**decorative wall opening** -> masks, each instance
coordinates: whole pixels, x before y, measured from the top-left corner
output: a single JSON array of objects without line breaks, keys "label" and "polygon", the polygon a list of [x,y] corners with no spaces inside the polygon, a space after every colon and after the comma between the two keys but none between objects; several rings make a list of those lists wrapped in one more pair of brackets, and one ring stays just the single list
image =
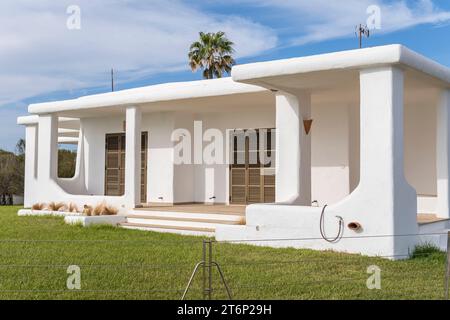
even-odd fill
[{"label": "decorative wall opening", "polygon": [[69,144],[62,144],[61,142],[58,146],[58,178],[73,178],[75,174],[76,170],[77,162],[77,145]]}]

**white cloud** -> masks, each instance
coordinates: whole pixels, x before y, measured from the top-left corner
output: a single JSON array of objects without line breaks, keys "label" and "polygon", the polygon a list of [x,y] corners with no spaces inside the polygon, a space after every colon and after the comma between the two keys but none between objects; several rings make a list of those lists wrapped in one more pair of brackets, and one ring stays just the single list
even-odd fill
[{"label": "white cloud", "polygon": [[437,24],[450,21],[450,12],[437,8],[431,0],[401,1],[371,0],[349,0],[341,1],[319,0],[287,0],[283,1],[273,0],[246,0],[247,2],[256,6],[261,6],[278,10],[285,18],[285,24],[290,26],[285,30],[288,41],[287,45],[300,45],[313,42],[318,42],[341,37],[353,36],[356,25],[366,22],[368,17],[366,10],[371,5],[378,5],[381,10],[381,30],[376,30],[377,34],[388,33],[423,24]]},{"label": "white cloud", "polygon": [[[271,21],[263,25],[264,18],[248,9],[236,15],[221,15],[214,12],[216,1],[204,0],[209,9],[203,9],[199,1],[196,6],[187,1],[175,0],[15,0],[1,0],[0,5],[0,106],[38,95],[56,91],[72,90],[99,86],[108,82],[108,70],[113,67],[119,70],[122,82],[161,72],[187,70],[187,50],[190,43],[197,38],[198,31],[209,31],[224,30],[236,44],[237,58],[255,56],[278,45],[290,46],[354,35],[354,26],[367,20],[366,8],[373,4],[381,6],[382,29],[376,33],[386,33],[420,24],[445,22],[450,21],[450,12],[436,8],[431,0],[407,1],[365,0],[282,0],[231,0],[221,6],[238,6],[243,3],[253,8],[262,7],[258,11]],[[66,27],[67,7],[74,4],[81,7],[81,31],[69,31]],[[278,37],[283,37],[283,42],[278,41]]]},{"label": "white cloud", "polygon": [[[269,28],[238,16],[225,16],[203,12],[190,6],[189,3],[176,0],[154,0],[150,1],[130,0],[2,0],[0,4],[0,71],[0,106],[9,103],[48,92],[93,87],[104,83],[108,71],[112,66],[120,71],[122,80],[130,80],[145,75],[174,70],[187,69],[187,51],[190,43],[196,39],[199,31],[225,31],[235,44],[237,58],[255,55],[276,46],[277,40],[275,32]],[[68,30],[66,26],[68,16],[66,12],[67,6],[76,4],[81,8],[81,30]]]}]

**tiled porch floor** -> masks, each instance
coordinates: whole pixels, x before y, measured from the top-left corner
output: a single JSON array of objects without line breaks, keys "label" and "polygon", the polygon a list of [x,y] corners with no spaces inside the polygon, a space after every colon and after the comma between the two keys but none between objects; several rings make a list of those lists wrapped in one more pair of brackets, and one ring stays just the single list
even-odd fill
[{"label": "tiled porch floor", "polygon": [[[209,213],[237,215],[245,216],[245,205],[222,205],[218,204],[214,205],[196,204],[165,205],[159,205],[155,204],[153,205],[149,205],[142,208],[138,208],[135,210],[150,211],[180,212],[193,213]],[[420,224],[430,223],[445,220],[437,217],[433,214],[417,214],[417,222]]]},{"label": "tiled porch floor", "polygon": [[[181,204],[179,205],[153,205],[145,206],[142,208],[137,208],[134,210],[142,211],[176,212],[196,213],[215,214],[220,214],[239,215],[244,216],[246,205],[216,205],[194,204]],[[446,220],[439,218],[433,214],[417,214],[417,222],[420,224],[424,224]]]}]

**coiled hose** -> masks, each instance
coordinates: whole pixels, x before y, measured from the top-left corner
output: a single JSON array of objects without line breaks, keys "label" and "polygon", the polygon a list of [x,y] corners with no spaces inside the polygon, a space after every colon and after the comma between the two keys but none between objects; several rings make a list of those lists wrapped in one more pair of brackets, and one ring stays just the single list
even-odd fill
[{"label": "coiled hose", "polygon": [[324,205],[324,208],[323,206],[320,218],[320,231],[322,238],[326,241],[330,243],[335,243],[339,241],[341,239],[344,227],[344,222],[342,217],[338,216],[335,217],[338,218],[339,222],[339,227],[337,236],[334,238],[330,239],[326,237],[324,229],[324,221],[325,211],[328,205]]}]

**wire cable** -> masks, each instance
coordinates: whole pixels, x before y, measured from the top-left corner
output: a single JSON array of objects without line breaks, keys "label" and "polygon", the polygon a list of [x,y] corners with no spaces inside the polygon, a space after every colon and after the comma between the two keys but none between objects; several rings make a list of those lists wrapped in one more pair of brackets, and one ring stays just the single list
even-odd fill
[{"label": "wire cable", "polygon": [[338,242],[341,238],[343,230],[343,224],[344,226],[343,218],[339,216],[336,216],[336,218],[340,221],[338,222],[339,226],[338,232],[335,238],[330,239],[326,237],[324,227],[324,223],[325,211],[327,207],[325,204],[322,210],[320,218],[320,233],[322,238],[326,241],[330,243],[334,243]]}]

